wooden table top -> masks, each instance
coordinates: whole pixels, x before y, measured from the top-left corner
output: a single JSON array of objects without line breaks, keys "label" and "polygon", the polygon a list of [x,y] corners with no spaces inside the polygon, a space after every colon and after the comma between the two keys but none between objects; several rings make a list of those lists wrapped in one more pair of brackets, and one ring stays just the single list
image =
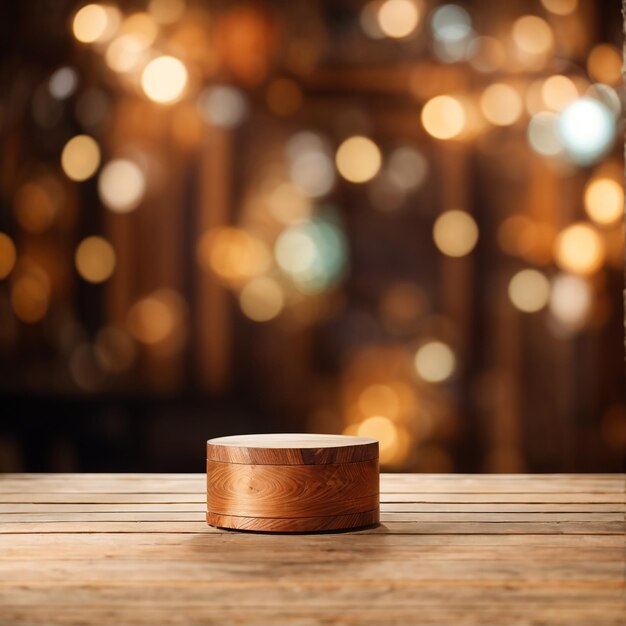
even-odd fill
[{"label": "wooden table top", "polygon": [[440,624],[459,626],[560,625],[626,625],[625,475],[423,475],[391,474],[381,475],[381,527],[345,534],[297,535],[269,535],[220,531],[205,524],[205,476],[201,474],[133,475],[91,474],[0,475],[0,625],[37,625],[94,624],[180,626],[241,624],[310,626],[321,624],[386,626]]}]

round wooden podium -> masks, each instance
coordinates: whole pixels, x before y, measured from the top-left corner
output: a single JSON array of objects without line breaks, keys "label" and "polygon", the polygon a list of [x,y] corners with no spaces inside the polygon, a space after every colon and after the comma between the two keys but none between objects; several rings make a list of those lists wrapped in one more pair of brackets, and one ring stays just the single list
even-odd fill
[{"label": "round wooden podium", "polygon": [[368,438],[333,435],[287,434],[233,436],[212,439],[207,442],[207,522],[214,526],[230,529],[271,532],[309,532],[352,529],[376,524],[379,520],[379,490],[378,441]]}]

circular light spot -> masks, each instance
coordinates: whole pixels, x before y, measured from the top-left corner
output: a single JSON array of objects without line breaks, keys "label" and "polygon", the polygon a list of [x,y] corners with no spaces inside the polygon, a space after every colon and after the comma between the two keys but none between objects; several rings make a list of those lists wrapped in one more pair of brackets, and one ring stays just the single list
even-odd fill
[{"label": "circular light spot", "polygon": [[592,304],[592,292],[588,282],[583,278],[567,274],[558,274],[552,282],[549,305],[549,311],[558,322],[571,329],[579,328],[584,323],[590,312]]},{"label": "circular light spot", "polygon": [[100,164],[100,150],[98,145],[94,139],[86,135],[78,135],[69,140],[64,147],[61,156],[61,165],[66,175],[71,179],[75,181],[83,181],[91,177],[96,171]]},{"label": "circular light spot", "polygon": [[180,296],[175,292],[165,289],[160,289],[152,294],[137,301],[130,310],[128,316],[128,322],[130,331],[137,340],[148,345],[154,345],[159,344],[170,338],[180,320],[181,310]]},{"label": "circular light spot", "polygon": [[548,108],[554,111],[559,112],[578,97],[578,91],[573,81],[567,77],[562,75],[553,75],[544,81],[541,88],[541,93],[543,101]]},{"label": "circular light spot", "polygon": [[590,52],[587,62],[587,67],[590,77],[599,82],[614,85],[621,84],[622,76],[622,55],[616,47],[608,44],[598,44]]},{"label": "circular light spot", "polygon": [[284,294],[279,284],[273,279],[266,277],[260,277],[254,279],[245,285],[240,294],[239,301],[242,312],[250,319],[254,321],[261,322],[269,321],[279,315],[284,305]]},{"label": "circular light spot", "polygon": [[16,261],[16,248],[11,238],[7,234],[0,232],[0,279],[6,278],[12,270]]},{"label": "circular light spot", "polygon": [[392,183],[404,191],[411,191],[420,187],[425,180],[428,172],[428,163],[425,157],[418,151],[410,147],[401,147],[394,150],[389,157],[388,171],[388,175]]},{"label": "circular light spot", "polygon": [[451,139],[459,135],[464,129],[466,122],[466,115],[465,110],[461,102],[452,96],[442,95],[431,99],[424,106],[422,110],[421,117],[422,123],[426,131],[433,137],[446,140]]},{"label": "circular light spot", "polygon": [[309,197],[320,197],[326,195],[333,187],[335,180],[335,172],[331,161],[325,152],[314,150],[308,150],[296,155],[292,160],[290,168],[290,176],[294,183]]},{"label": "circular light spot", "polygon": [[278,265],[286,272],[290,274],[300,274],[305,273],[312,268],[318,256],[318,251],[315,242],[310,234],[306,231],[302,229],[287,229],[278,237],[275,247],[275,254]]},{"label": "circular light spot", "polygon": [[556,15],[562,16],[572,14],[576,9],[578,4],[578,0],[540,0],[546,10]]},{"label": "circular light spot", "polygon": [[538,16],[530,15],[519,17],[514,23],[513,28],[513,40],[520,50],[528,54],[539,55],[547,53],[553,45],[553,34],[551,29],[547,22]]},{"label": "circular light spot", "polygon": [[437,247],[443,254],[453,257],[461,257],[470,253],[474,248],[478,240],[479,233],[477,225],[472,216],[465,212],[457,210],[451,210],[440,215],[435,222],[433,230],[433,235],[434,241]]},{"label": "circular light spot", "polygon": [[578,164],[585,165],[592,163],[606,152],[613,142],[615,134],[615,120],[611,111],[603,104],[591,98],[585,97],[577,100],[568,105],[559,116],[557,124],[557,132],[564,148],[568,155]]},{"label": "circular light spot", "polygon": [[155,21],[162,24],[170,24],[179,20],[183,15],[186,8],[186,4],[185,0],[150,0],[148,4],[148,11]]},{"label": "circular light spot", "polygon": [[25,323],[32,324],[39,322],[47,314],[49,303],[49,286],[35,274],[27,273],[18,278],[11,287],[11,301],[12,307],[18,319]]},{"label": "circular light spot", "polygon": [[521,115],[523,106],[521,98],[518,92],[512,87],[503,83],[495,83],[486,88],[481,97],[480,103],[481,109],[487,120],[493,124],[500,126],[507,126],[515,123]]},{"label": "circular light spot", "polygon": [[595,272],[601,267],[605,257],[605,251],[602,239],[590,225],[583,223],[576,223],[564,229],[557,237],[554,247],[554,254],[557,264],[563,269],[574,273],[586,275]]},{"label": "circular light spot", "polygon": [[550,291],[550,284],[546,276],[537,270],[529,269],[525,269],[520,271],[513,276],[508,287],[508,294],[511,301],[516,308],[524,312],[535,312],[540,310],[547,305]]},{"label": "circular light spot", "polygon": [[415,3],[410,0],[386,0],[380,7],[378,11],[378,21],[380,28],[385,35],[392,38],[404,38],[412,34],[416,28],[420,17],[418,8]]},{"label": "circular light spot", "polygon": [[108,67],[115,72],[127,72],[137,68],[143,60],[148,45],[139,37],[133,34],[122,34],[111,42],[108,47],[105,54],[105,60]]},{"label": "circular light spot", "polygon": [[147,97],[156,102],[161,103],[171,103],[180,99],[187,84],[188,76],[187,71],[183,63],[177,58],[170,56],[162,56],[154,59],[148,63],[143,72],[141,81],[142,87]]},{"label": "circular light spot", "polygon": [[398,438],[397,427],[389,418],[382,416],[373,416],[364,420],[358,427],[357,432],[358,436],[372,438],[379,441],[381,457],[396,447]]},{"label": "circular light spot", "polygon": [[601,225],[607,225],[615,223],[622,219],[624,208],[624,192],[622,186],[614,180],[607,178],[599,178],[591,181],[587,186],[584,193],[584,204],[587,213],[592,220]]},{"label": "circular light spot", "polygon": [[474,39],[469,45],[469,63],[478,71],[484,73],[494,72],[503,66],[506,60],[506,53],[503,45],[497,38],[486,36],[481,36]]},{"label": "circular light spot", "polygon": [[101,283],[108,279],[112,274],[115,268],[116,260],[116,256],[113,248],[109,242],[102,237],[92,236],[84,239],[79,245],[76,250],[75,257],[75,264],[78,272],[82,278],[91,283]]},{"label": "circular light spot", "polygon": [[119,10],[115,7],[96,4],[89,4],[84,6],[75,14],[72,25],[74,37],[79,41],[85,43],[93,43],[99,41],[104,41],[110,37],[119,24],[120,16]]},{"label": "circular light spot", "polygon": [[447,344],[437,341],[433,341],[423,344],[417,351],[414,358],[414,366],[419,376],[424,380],[428,382],[441,382],[449,378],[453,373],[456,367],[456,359],[453,351]]},{"label": "circular light spot", "polygon": [[56,98],[62,100],[68,98],[75,92],[78,82],[78,77],[76,71],[69,67],[62,67],[53,73],[49,80],[49,90],[51,95]]},{"label": "circular light spot", "polygon": [[312,205],[310,199],[303,194],[299,187],[291,183],[286,182],[279,185],[272,191],[268,199],[268,208],[273,217],[280,222],[285,224],[289,224],[309,217],[312,211]]},{"label": "circular light spot", "polygon": [[377,174],[381,167],[382,159],[380,151],[377,145],[369,138],[362,136],[354,136],[345,140],[339,147],[336,154],[336,163],[339,173],[347,180],[354,183],[363,183],[369,181]]},{"label": "circular light spot", "polygon": [[541,112],[532,116],[527,129],[527,137],[530,145],[535,152],[545,156],[555,156],[559,154],[564,150],[557,131],[557,117],[555,113],[549,112]]},{"label": "circular light spot", "polygon": [[393,419],[398,415],[400,407],[398,396],[390,386],[381,384],[375,384],[367,387],[361,392],[358,398],[358,406],[362,414],[366,416],[384,416]]},{"label": "circular light spot", "polygon": [[439,7],[434,11],[430,20],[430,24],[432,32],[437,41],[451,43],[458,42],[466,39],[472,34],[471,19],[469,14],[463,7],[453,4],[446,4]]},{"label": "circular light spot", "polygon": [[248,112],[248,106],[246,98],[240,90],[234,87],[223,85],[219,85],[205,89],[200,95],[198,99],[198,107],[201,115],[205,121],[213,125],[225,128],[233,128],[241,124]]},{"label": "circular light spot", "polygon": [[109,162],[101,171],[98,182],[98,190],[101,200],[110,210],[120,213],[126,213],[136,208],[142,200],[145,193],[146,183],[143,172],[134,162],[124,159],[118,159]]}]

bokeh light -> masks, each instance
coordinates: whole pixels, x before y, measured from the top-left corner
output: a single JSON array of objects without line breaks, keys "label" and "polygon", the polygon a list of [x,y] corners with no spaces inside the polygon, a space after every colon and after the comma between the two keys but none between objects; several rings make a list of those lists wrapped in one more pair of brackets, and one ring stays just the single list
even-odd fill
[{"label": "bokeh light", "polygon": [[74,94],[78,85],[78,76],[76,72],[73,68],[65,66],[60,68],[53,73],[50,78],[48,84],[50,93],[55,99],[64,100]]},{"label": "bokeh light", "polygon": [[312,204],[310,199],[303,193],[299,187],[289,182],[285,182],[276,186],[270,194],[267,201],[269,210],[272,216],[278,221],[284,224],[290,224],[309,217],[312,211]]},{"label": "bokeh light", "polygon": [[440,215],[435,222],[433,229],[433,238],[437,247],[443,254],[453,257],[460,257],[465,256],[473,250],[478,240],[479,233],[477,225],[471,215],[466,212],[457,210],[451,210]]},{"label": "bokeh light", "polygon": [[422,110],[421,117],[422,123],[425,129],[429,134],[438,139],[448,140],[458,136],[464,129],[466,122],[466,115],[464,107],[459,100],[451,96],[445,95],[441,95],[433,98],[426,103]]},{"label": "bokeh light", "polygon": [[402,190],[407,192],[412,191],[420,187],[426,179],[429,169],[428,161],[420,151],[408,146],[405,146],[394,149],[389,156],[388,162],[387,173],[392,183]]},{"label": "bokeh light", "polygon": [[141,81],[142,87],[146,96],[155,102],[166,104],[178,101],[182,96],[188,81],[188,74],[185,65],[178,59],[172,56],[162,56],[154,59],[148,63],[143,71]]},{"label": "bokeh light", "polygon": [[552,282],[549,303],[549,311],[556,321],[568,330],[577,330],[581,328],[590,314],[593,300],[592,290],[589,284],[584,278],[569,274],[560,274],[555,276]]},{"label": "bokeh light", "polygon": [[137,164],[127,159],[117,159],[111,161],[104,166],[100,174],[98,182],[98,190],[100,198],[105,206],[116,213],[125,213],[133,210],[142,202],[146,189],[146,182],[144,174]]},{"label": "bokeh light", "polygon": [[358,425],[357,432],[357,436],[373,438],[379,440],[379,453],[381,463],[388,462],[391,453],[397,445],[398,437],[398,433],[396,425],[388,418],[383,416],[373,416],[366,419]]},{"label": "bokeh light", "polygon": [[240,90],[235,87],[224,85],[217,85],[205,89],[200,95],[198,99],[198,107],[203,118],[209,123],[216,126],[226,128],[233,128],[241,124],[248,112],[248,106],[246,98]]},{"label": "bokeh light", "polygon": [[290,137],[287,143],[286,150],[290,163],[289,173],[293,182],[306,195],[313,198],[321,197],[329,193],[335,184],[335,170],[325,141],[318,135],[312,132],[302,131]]},{"label": "bokeh light", "polygon": [[440,341],[431,341],[422,345],[417,351],[414,358],[414,366],[419,377],[425,381],[435,383],[443,382],[452,376],[456,368],[456,358],[453,351],[447,344]]},{"label": "bokeh light", "polygon": [[605,251],[603,241],[594,228],[584,222],[579,222],[566,227],[557,237],[554,246],[554,254],[557,264],[563,269],[573,273],[585,275],[593,273],[601,267],[605,257]]},{"label": "bokeh light", "polygon": [[111,37],[119,25],[120,19],[120,15],[119,10],[115,7],[107,5],[93,4],[89,4],[84,6],[75,14],[72,25],[72,30],[75,38],[82,43],[92,43],[101,41],[105,41]]},{"label": "bokeh light", "polygon": [[10,237],[6,233],[0,232],[0,279],[6,278],[11,272],[15,264],[17,255],[15,245]]},{"label": "bokeh light", "polygon": [[580,165],[587,165],[595,161],[604,154],[613,142],[615,134],[615,121],[612,112],[604,105],[598,101],[584,96],[568,105],[559,116],[557,123],[557,132],[564,148],[570,158]]},{"label": "bokeh light", "polygon": [[554,113],[545,111],[536,114],[532,116],[527,129],[527,135],[528,141],[533,150],[541,155],[551,157],[561,154],[563,151],[563,147],[557,129],[558,116]]},{"label": "bokeh light", "polygon": [[13,311],[19,320],[27,324],[34,324],[40,322],[47,314],[50,302],[50,282],[46,273],[39,266],[28,264],[16,277],[11,287],[10,298]]},{"label": "bokeh light", "polygon": [[61,163],[63,170],[68,177],[75,181],[84,181],[94,175],[100,164],[100,150],[96,141],[91,137],[87,135],[77,135],[68,141],[64,147],[61,156]]},{"label": "bokeh light", "polygon": [[593,221],[601,225],[609,225],[619,222],[623,218],[624,206],[624,193],[622,185],[613,179],[607,178],[596,178],[591,180],[584,190],[584,203],[586,212]]},{"label": "bokeh light", "polygon": [[270,269],[271,263],[271,256],[266,244],[262,240],[243,230],[229,227],[206,231],[199,240],[197,248],[197,256],[202,267],[213,272],[223,279],[235,283],[248,280],[264,273]]},{"label": "bokeh light", "polygon": [[541,93],[543,101],[548,108],[553,111],[558,112],[562,111],[565,107],[576,99],[579,95],[576,86],[572,80],[566,76],[562,75],[554,75],[547,78],[543,83],[541,89]]},{"label": "bokeh light", "polygon": [[578,0],[541,0],[541,3],[546,10],[556,15],[562,16],[569,15],[575,11],[578,5]]},{"label": "bokeh light", "polygon": [[178,293],[169,289],[160,289],[147,296],[138,300],[131,308],[128,315],[128,326],[131,333],[138,341],[147,345],[155,345],[160,344],[172,338],[175,332],[182,322],[183,301]]},{"label": "bokeh light", "polygon": [[618,48],[609,44],[602,43],[595,46],[591,51],[587,60],[587,67],[590,77],[599,82],[614,85],[620,84],[622,79],[622,56]]},{"label": "bokeh light", "polygon": [[455,4],[444,4],[437,8],[432,14],[430,21],[431,30],[436,40],[447,42],[456,42],[464,40],[470,35],[472,31],[470,14],[462,7]]},{"label": "bokeh light", "polygon": [[14,197],[14,206],[15,216],[20,226],[28,233],[37,234],[43,233],[51,227],[57,216],[64,199],[62,187],[58,180],[50,176],[42,176],[25,183],[18,188]]},{"label": "bokeh light", "polygon": [[481,110],[488,121],[497,126],[507,126],[513,124],[520,118],[523,106],[521,98],[518,92],[512,86],[502,83],[495,83],[486,88],[481,97],[480,102]]},{"label": "bokeh light", "polygon": [[100,283],[106,281],[112,274],[115,268],[116,260],[115,252],[111,244],[104,238],[97,236],[91,236],[82,240],[78,246],[75,253],[75,262],[76,268],[81,277],[85,280],[92,283]]},{"label": "bokeh light", "polygon": [[521,311],[530,313],[539,311],[547,305],[550,293],[550,283],[544,274],[534,269],[524,269],[515,274],[509,283],[508,290],[509,297],[514,306]]},{"label": "bokeh light", "polygon": [[401,39],[409,36],[416,30],[420,16],[419,8],[415,2],[411,0],[386,0],[380,5],[377,16],[379,25],[382,32],[388,37]]},{"label": "bokeh light", "polygon": [[179,20],[183,15],[186,8],[186,4],[185,0],[150,0],[148,3],[148,11],[154,20],[160,24],[171,24]]},{"label": "bokeh light", "polygon": [[513,24],[513,39],[518,48],[525,53],[532,55],[542,55],[548,53],[552,46],[554,41],[553,33],[547,22],[538,16],[530,15],[519,17]]},{"label": "bokeh light", "polygon": [[266,322],[271,320],[278,316],[284,307],[285,301],[284,294],[278,282],[271,278],[263,276],[253,279],[244,286],[239,296],[239,302],[242,312],[250,319],[257,322]]},{"label": "bokeh light", "polygon": [[389,385],[381,384],[368,385],[359,395],[358,400],[358,407],[362,414],[367,417],[379,415],[394,419],[399,415],[400,405],[399,399],[395,391]]},{"label": "bokeh light", "polygon": [[369,138],[362,136],[353,136],[342,142],[337,151],[336,156],[336,165],[338,170],[342,177],[351,182],[356,183],[363,183],[372,179],[379,171],[382,163],[382,159],[380,151],[377,145]]}]

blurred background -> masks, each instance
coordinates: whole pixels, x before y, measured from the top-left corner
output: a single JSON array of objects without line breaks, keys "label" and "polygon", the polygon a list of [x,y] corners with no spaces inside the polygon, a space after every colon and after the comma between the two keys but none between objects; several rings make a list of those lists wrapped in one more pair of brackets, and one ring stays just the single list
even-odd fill
[{"label": "blurred background", "polygon": [[0,95],[0,471],[203,471],[207,437],[248,432],[313,432],[359,434],[380,439],[382,469],[420,472],[619,471],[626,448],[623,349],[623,152],[620,3],[579,0],[436,2],[429,0],[318,1],[145,0],[85,5],[66,0],[31,0],[2,4]]}]

